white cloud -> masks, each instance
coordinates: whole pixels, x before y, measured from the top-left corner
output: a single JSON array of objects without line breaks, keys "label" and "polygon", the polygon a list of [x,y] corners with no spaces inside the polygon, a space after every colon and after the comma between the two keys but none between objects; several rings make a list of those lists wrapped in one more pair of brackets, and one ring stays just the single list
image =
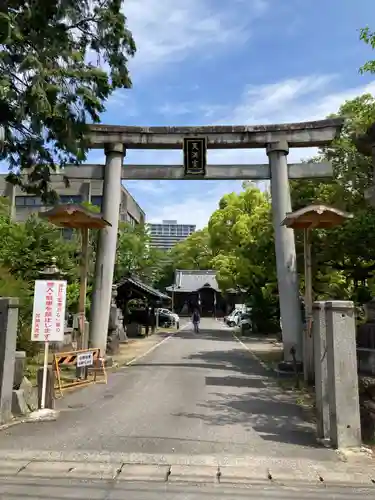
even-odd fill
[{"label": "white cloud", "polygon": [[135,117],[139,115],[137,104],[134,100],[134,96],[130,89],[119,89],[113,92],[105,104],[106,112],[111,113],[115,112],[117,116],[121,113],[119,112],[126,113],[127,118],[131,117]]},{"label": "white cloud", "polygon": [[263,0],[248,0],[244,2],[236,1],[242,5],[234,8],[233,5],[224,9],[220,9],[220,2],[208,0],[190,0],[183,3],[172,0],[128,0],[123,8],[128,20],[128,27],[132,31],[137,47],[137,53],[130,65],[131,69],[136,67],[135,78],[139,71],[143,72],[158,67],[167,62],[183,60],[187,56],[197,56],[201,57],[206,53],[212,54],[213,50],[231,46],[235,43],[244,43],[251,35],[250,24],[267,10],[267,2]]},{"label": "white cloud", "polygon": [[157,110],[160,114],[172,119],[179,116],[185,116],[190,115],[191,120],[193,115],[196,120],[196,116],[198,116],[206,122],[216,116],[220,113],[224,113],[228,109],[228,105],[222,104],[197,104],[193,102],[167,102],[160,106]]},{"label": "white cloud", "polygon": [[317,120],[324,119],[329,113],[336,112],[344,101],[365,93],[375,93],[375,82],[362,86],[337,91],[329,86],[337,78],[333,75],[313,75],[305,77],[285,80],[280,82],[258,86],[247,86],[240,101],[229,115],[220,120],[221,123],[240,124],[281,123]]},{"label": "white cloud", "polygon": [[[228,193],[228,186],[224,182],[210,189],[210,181],[191,181],[200,187],[196,196],[189,195],[184,199],[180,200],[175,198],[172,203],[166,203],[162,205],[157,205],[151,214],[147,214],[147,221],[156,223],[163,220],[174,219],[183,224],[196,224],[198,230],[207,225],[208,220],[211,215],[218,207],[218,203],[222,196]],[[241,181],[234,186],[234,191],[241,192]],[[172,181],[177,192],[178,188],[177,181]]]},{"label": "white cloud", "polygon": [[171,117],[191,114],[192,110],[191,103],[177,102],[178,103],[175,102],[171,103],[166,103],[161,106],[158,110],[159,113],[165,116]]},{"label": "white cloud", "polygon": [[[240,100],[234,107],[231,113],[216,120],[216,124],[246,125],[248,124],[287,123],[308,121],[324,119],[331,113],[337,112],[342,103],[364,93],[375,94],[375,81],[365,85],[341,90],[334,90],[330,85],[338,78],[333,75],[312,75],[259,86],[247,86]],[[214,163],[264,163],[268,161],[264,149],[254,149],[252,150],[215,150],[209,153],[210,161]],[[297,162],[310,157],[317,153],[315,148],[296,148],[291,150],[288,157],[290,162]]]},{"label": "white cloud", "polygon": [[[296,78],[257,87],[251,86],[246,87],[240,100],[233,108],[232,112],[221,118],[217,117],[217,124],[231,124],[235,125],[269,123],[285,123],[323,119],[331,113],[336,112],[342,103],[364,93],[370,93],[375,94],[375,82],[366,85],[345,89],[339,91],[332,89],[331,85],[335,78],[331,75],[314,76],[308,77]],[[201,227],[207,224],[210,215],[216,209],[220,197],[228,191],[227,185],[223,182],[215,192],[207,193],[205,188],[202,181],[200,193],[183,200],[179,200],[167,203],[148,214],[150,219],[157,220],[173,217],[182,222],[194,223]],[[234,163],[267,163],[268,160],[264,149],[254,149],[250,150],[210,150],[208,154],[208,162],[227,164]],[[289,162],[297,162],[315,155],[316,150],[312,148],[292,149],[289,154]],[[163,152],[163,157],[175,160],[176,152]],[[266,189],[269,183],[263,183],[261,188]]]},{"label": "white cloud", "polygon": [[173,185],[176,187],[178,186],[176,184],[178,181],[173,182],[173,184],[169,181],[155,180],[144,180],[140,181],[134,180],[128,180],[123,182],[129,190],[133,190],[139,193],[143,193],[153,195],[165,195],[166,192],[173,190]]},{"label": "white cloud", "polygon": [[250,85],[245,88],[241,101],[224,121],[224,123],[239,123],[244,124],[269,123],[267,122],[277,123],[279,116],[282,122],[288,121],[287,114],[293,114],[296,108],[301,107],[301,100],[306,98],[311,100],[316,93],[325,89],[334,78],[334,75],[314,75],[300,78],[289,79],[279,82],[257,86]]}]

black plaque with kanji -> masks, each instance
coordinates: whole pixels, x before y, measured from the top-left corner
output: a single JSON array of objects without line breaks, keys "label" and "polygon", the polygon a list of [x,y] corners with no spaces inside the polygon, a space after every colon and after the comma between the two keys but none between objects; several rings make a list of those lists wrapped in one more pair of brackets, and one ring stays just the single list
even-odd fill
[{"label": "black plaque with kanji", "polygon": [[184,154],[184,170],[185,176],[195,175],[198,176],[206,176],[206,157],[207,143],[206,138],[184,138],[183,148]]}]

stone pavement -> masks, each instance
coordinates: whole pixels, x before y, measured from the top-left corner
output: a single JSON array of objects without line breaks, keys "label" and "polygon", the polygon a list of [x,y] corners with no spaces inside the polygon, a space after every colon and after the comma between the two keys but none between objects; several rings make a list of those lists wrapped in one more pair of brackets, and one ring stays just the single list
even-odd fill
[{"label": "stone pavement", "polygon": [[271,373],[266,371],[228,329],[214,320],[203,320],[200,333],[195,335],[190,326],[171,337],[127,367],[110,375],[108,385],[94,385],[68,395],[57,403],[61,412],[58,421],[17,425],[0,433],[0,473],[15,482],[38,478],[55,478],[59,481],[98,480],[116,482],[153,481],[171,484],[178,483],[226,484],[234,486],[238,484],[288,487],[292,484],[302,487],[336,487],[348,484],[374,489],[373,461],[363,456],[343,463],[335,451],[320,447],[316,443],[313,424],[305,421],[303,413],[290,394],[284,393],[274,382]]},{"label": "stone pavement", "polygon": [[94,479],[81,479],[28,478],[9,479],[5,481],[0,480],[0,499],[5,500],[17,500],[21,499],[34,500],[64,500],[68,499],[91,500],[200,500],[261,500],[356,500],[374,497],[374,488],[355,488],[344,486],[332,487],[328,488],[324,485],[317,486],[305,485],[297,485],[289,487],[276,484],[253,484],[249,485],[239,484],[208,484],[200,482],[193,483],[185,482],[176,483],[138,480],[128,481],[118,479],[102,481]]},{"label": "stone pavement", "polygon": [[373,487],[375,496],[374,475],[371,468],[364,468],[362,463],[350,463],[338,461],[334,463],[325,463],[307,459],[277,458],[266,456],[245,456],[239,457],[203,455],[195,456],[172,454],[118,453],[68,452],[7,452],[0,452],[0,476],[15,479],[39,478],[88,480],[92,479],[99,480],[150,481],[174,483],[188,482],[208,484],[277,484],[281,486],[292,486],[303,485],[318,486],[324,483],[325,487],[343,485],[365,487]]}]

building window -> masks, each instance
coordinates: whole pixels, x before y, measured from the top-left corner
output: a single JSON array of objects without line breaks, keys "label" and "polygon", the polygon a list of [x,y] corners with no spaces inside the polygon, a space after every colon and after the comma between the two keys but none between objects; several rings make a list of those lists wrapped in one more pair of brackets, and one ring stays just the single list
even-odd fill
[{"label": "building window", "polygon": [[101,208],[102,206],[102,196],[92,196],[91,199],[91,204],[97,206]]},{"label": "building window", "polygon": [[40,197],[34,196],[16,196],[15,201],[16,206],[42,206],[42,202]]},{"label": "building window", "polygon": [[134,226],[138,224],[138,222],[128,211],[127,216],[127,222],[134,227]]},{"label": "building window", "polygon": [[82,200],[81,196],[79,195],[60,195],[59,198],[59,203],[62,204],[80,204]]}]

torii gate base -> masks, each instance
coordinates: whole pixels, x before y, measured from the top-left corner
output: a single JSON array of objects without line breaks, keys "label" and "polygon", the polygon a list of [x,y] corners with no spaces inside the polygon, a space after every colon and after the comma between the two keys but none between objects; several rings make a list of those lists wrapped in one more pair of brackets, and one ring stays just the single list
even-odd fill
[{"label": "torii gate base", "polygon": [[[124,172],[127,179],[179,178],[183,175],[164,175],[163,170],[171,172],[171,167],[150,167],[147,174],[141,166],[122,168],[126,149],[182,149],[185,138],[205,138],[208,149],[259,148],[266,148],[269,161],[269,176],[271,180],[271,188],[275,237],[277,271],[285,361],[291,363],[293,359],[292,353],[294,350],[298,362],[302,360],[302,329],[294,234],[293,230],[281,225],[287,213],[292,211],[291,204],[287,158],[289,147],[321,147],[329,145],[339,134],[343,124],[343,119],[329,119],[320,121],[277,125],[247,126],[169,127],[137,127],[94,125],[90,127],[90,144],[92,148],[104,148],[106,156],[104,172],[103,205],[103,217],[112,224],[101,231],[97,253],[90,335],[91,344],[105,352],[116,249],[119,214],[121,177]],[[234,178],[239,166],[222,166],[219,175],[213,166],[207,169],[208,173],[216,171],[216,175],[207,175],[199,178]],[[317,176],[311,164],[307,168],[301,164],[298,178],[309,178]],[[152,176],[152,168],[158,169],[158,177]],[[244,167],[237,178],[243,178]],[[323,177],[332,174],[330,169]],[[317,171],[322,165],[316,164]],[[250,166],[248,170],[258,170]],[[249,180],[255,177],[249,175]]]}]

